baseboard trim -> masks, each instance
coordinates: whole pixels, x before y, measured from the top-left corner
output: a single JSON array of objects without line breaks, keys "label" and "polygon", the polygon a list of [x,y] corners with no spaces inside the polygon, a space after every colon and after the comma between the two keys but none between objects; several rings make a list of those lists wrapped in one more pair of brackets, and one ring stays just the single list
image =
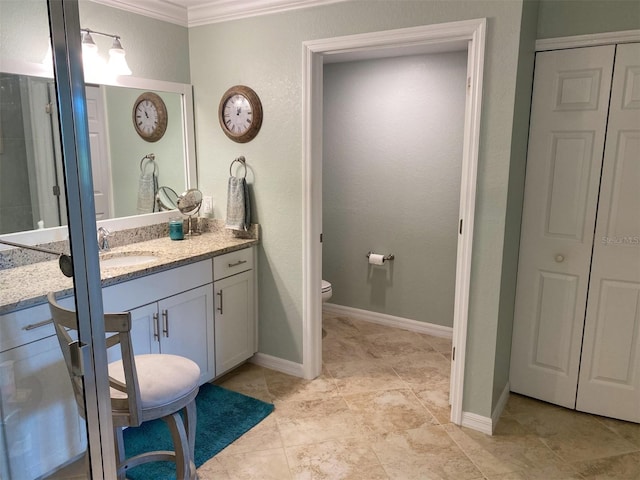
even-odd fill
[{"label": "baseboard trim", "polygon": [[329,303],[323,303],[323,312],[334,314],[346,315],[361,320],[382,325],[404,329],[443,338],[452,338],[453,332],[452,327],[443,326],[380,313]]},{"label": "baseboard trim", "polygon": [[491,417],[487,417],[469,412],[463,412],[461,425],[481,432],[489,435],[493,435],[501,415],[506,405],[509,398],[510,388],[509,382],[507,382],[493,411]]},{"label": "baseboard trim", "polygon": [[266,354],[258,352],[249,360],[251,363],[283,373],[302,378],[304,377],[303,365],[299,363],[294,362]]},{"label": "baseboard trim", "polygon": [[461,425],[464,427],[470,428],[472,429],[488,435],[492,435],[493,431],[492,426],[492,420],[493,419],[469,412],[462,411],[462,420]]}]

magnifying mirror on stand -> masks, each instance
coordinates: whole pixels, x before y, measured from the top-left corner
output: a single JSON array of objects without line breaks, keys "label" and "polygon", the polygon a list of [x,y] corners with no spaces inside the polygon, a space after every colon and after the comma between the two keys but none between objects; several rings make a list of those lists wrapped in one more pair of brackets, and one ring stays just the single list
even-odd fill
[{"label": "magnifying mirror on stand", "polygon": [[199,212],[202,202],[203,195],[200,190],[193,188],[183,193],[177,200],[177,207],[181,213],[188,216],[188,223],[189,227],[187,235],[189,236],[194,235],[201,235],[198,230],[197,215],[195,218],[195,227],[193,224],[193,216]]},{"label": "magnifying mirror on stand", "polygon": [[171,188],[166,186],[162,186],[164,187],[160,187],[156,196],[156,202],[158,206],[160,211],[166,211],[173,210],[178,208],[177,204],[179,197],[177,193]]}]

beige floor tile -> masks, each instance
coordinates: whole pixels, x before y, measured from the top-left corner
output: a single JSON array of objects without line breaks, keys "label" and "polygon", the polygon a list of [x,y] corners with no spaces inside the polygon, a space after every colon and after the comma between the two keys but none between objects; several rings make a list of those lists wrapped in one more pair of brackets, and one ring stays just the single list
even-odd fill
[{"label": "beige floor tile", "polygon": [[450,338],[431,336],[433,335],[427,335],[425,339],[435,351],[448,354],[452,351],[452,339]]},{"label": "beige floor tile", "polygon": [[197,469],[198,479],[201,480],[228,480],[231,478],[223,465],[217,457],[213,457],[202,465]]},{"label": "beige floor tile", "polygon": [[414,387],[413,390],[417,397],[422,403],[438,421],[441,424],[445,424],[450,422],[451,414],[451,408],[449,404],[449,382],[437,383],[420,388]]},{"label": "beige floor tile", "polygon": [[592,479],[596,480],[636,480],[640,479],[640,452],[635,452],[626,454],[581,462],[574,464],[582,476],[588,480]]},{"label": "beige floor tile", "polygon": [[237,369],[216,380],[215,384],[223,387],[266,402],[271,403],[273,398],[267,387],[267,385],[264,374],[268,369],[248,363],[241,366]]},{"label": "beige floor tile", "polygon": [[391,334],[395,334],[404,330],[397,329],[367,321],[356,319],[352,319],[351,322],[357,329],[360,335],[366,336],[367,335],[385,334],[387,335]]},{"label": "beige floor tile", "polygon": [[341,397],[301,402],[282,402],[275,411],[276,419],[283,443],[286,447],[304,445],[354,436],[368,435],[370,430],[363,421],[360,415],[351,411]]},{"label": "beige floor tile", "polygon": [[369,360],[378,358],[378,355],[372,350],[372,346],[362,337],[335,337],[328,334],[322,341],[323,355],[323,364],[328,365],[343,362],[358,360]]},{"label": "beige floor tile", "polygon": [[285,453],[281,447],[276,449],[237,454],[224,454],[221,452],[217,457],[220,463],[224,468],[231,480],[281,480],[292,479]]},{"label": "beige floor tile", "polygon": [[223,450],[224,454],[236,454],[255,451],[276,449],[284,447],[282,441],[274,414],[270,415]]},{"label": "beige floor tile", "polygon": [[433,351],[427,353],[407,355],[390,358],[389,362],[399,376],[412,387],[419,388],[437,383],[449,383],[451,364],[442,354]]},{"label": "beige floor tile", "polygon": [[370,439],[365,437],[334,440],[302,446],[290,447],[285,449],[292,474],[294,479],[314,480],[319,479],[360,479],[365,480],[388,479],[372,448]]},{"label": "beige floor tile", "polygon": [[479,470],[469,459],[440,426],[423,426],[419,428],[382,435],[381,439],[374,444],[373,448],[390,478],[395,479],[441,479],[466,480],[482,478],[482,474]]},{"label": "beige floor tile", "polygon": [[426,336],[419,333],[399,330],[392,335],[388,333],[383,333],[371,335],[366,335],[366,339],[370,344],[375,356],[379,358],[396,357],[414,354],[420,354],[434,351],[430,344],[426,340]]},{"label": "beige floor tile", "polygon": [[279,402],[313,400],[322,396],[324,398],[338,396],[338,389],[334,380],[331,376],[325,373],[313,380],[308,380],[278,372],[273,371],[265,372],[265,378],[268,389],[276,406]]},{"label": "beige floor tile", "polygon": [[583,478],[574,468],[567,464],[560,464],[542,468],[533,468],[522,471],[493,475],[486,477],[489,480],[583,480]]},{"label": "beige floor tile", "polygon": [[342,316],[328,316],[324,313],[323,318],[323,326],[328,336],[335,337],[354,337],[361,336],[361,333],[353,320],[348,317]]},{"label": "beige floor tile", "polygon": [[343,395],[347,395],[359,393],[402,388],[406,388],[407,384],[397,375],[393,368],[383,361],[375,360],[343,362],[334,364],[327,367],[328,371],[335,380],[338,390]]},{"label": "beige floor tile", "polygon": [[514,393],[510,393],[509,398],[501,416],[507,416],[523,414],[544,414],[547,412],[555,411],[563,407],[558,406]]},{"label": "beige floor tile", "polygon": [[525,471],[536,468],[558,467],[564,463],[537,437],[531,434],[513,419],[503,418],[499,423],[493,437],[467,428],[461,428],[452,424],[442,426],[449,435],[486,477],[512,472]]},{"label": "beige floor tile", "polygon": [[526,413],[510,416],[515,420],[537,435],[550,449],[567,462],[573,462],[609,456],[634,451],[638,448],[610,429],[606,427],[593,416],[561,408],[544,412]]},{"label": "beige floor tile", "polygon": [[408,389],[399,389],[350,395],[345,396],[349,409],[362,417],[362,422],[375,433],[383,434],[390,432],[397,432],[420,427],[426,425],[433,425],[438,423],[428,410],[420,403],[413,392]]},{"label": "beige floor tile", "polygon": [[640,449],[640,424],[603,417],[594,417],[600,422]]}]

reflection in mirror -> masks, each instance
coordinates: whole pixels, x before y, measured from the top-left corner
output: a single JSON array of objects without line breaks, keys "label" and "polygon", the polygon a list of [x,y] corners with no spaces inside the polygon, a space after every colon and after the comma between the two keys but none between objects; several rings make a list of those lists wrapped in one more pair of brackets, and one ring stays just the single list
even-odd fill
[{"label": "reflection in mirror", "polygon": [[[87,85],[86,91],[91,145],[91,155],[97,220],[128,217],[139,214],[137,207],[140,191],[140,159],[152,152],[157,162],[159,185],[167,185],[180,192],[195,184],[195,163],[193,141],[193,130],[191,87],[187,85],[128,77],[119,79],[119,85]],[[8,68],[9,72],[0,72],[0,117],[3,127],[0,131],[0,235],[66,225],[66,213],[56,105],[52,79],[16,72],[16,68]],[[136,99],[143,93],[150,91],[158,94],[166,105],[168,120],[167,129],[163,137],[152,144],[138,136],[133,124],[132,113]],[[10,63],[3,61],[3,70]]]},{"label": "reflection in mirror", "polygon": [[189,229],[187,235],[199,235],[197,220],[196,216],[194,226],[194,217],[200,210],[203,198],[201,191],[195,188],[192,188],[183,193],[178,199],[177,204],[181,213],[188,216]]},{"label": "reflection in mirror", "polygon": [[156,196],[157,205],[161,211],[173,210],[178,208],[178,194],[172,188],[165,186],[160,187]]}]

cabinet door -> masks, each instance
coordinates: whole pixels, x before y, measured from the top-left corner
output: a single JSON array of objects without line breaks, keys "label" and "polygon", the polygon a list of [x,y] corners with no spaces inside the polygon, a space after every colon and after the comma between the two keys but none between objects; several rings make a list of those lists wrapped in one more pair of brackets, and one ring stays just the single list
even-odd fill
[{"label": "cabinet door", "polygon": [[37,478],[79,455],[86,449],[86,431],[85,422],[79,415],[67,369],[56,336],[52,336],[0,353],[0,366],[3,378],[3,387],[0,407],[1,423],[11,474],[9,478],[20,479],[30,479]]},{"label": "cabinet door", "polygon": [[622,44],[617,47],[602,177],[591,272],[576,409],[640,423],[640,143],[640,44]]},{"label": "cabinet door", "polygon": [[160,353],[180,355],[191,359],[199,365],[201,373],[200,384],[209,381],[215,376],[213,330],[213,288],[212,283],[168,298],[157,303],[160,314]]},{"label": "cabinet door", "polygon": [[[160,326],[158,316],[158,306],[156,302],[152,304],[137,308],[130,311],[132,322],[131,336],[134,350],[134,354],[139,354],[160,353],[160,348],[159,340]],[[107,350],[108,362],[112,362],[121,359],[121,352],[119,346],[115,346]]]},{"label": "cabinet door", "polygon": [[254,283],[253,271],[249,271],[214,282],[216,292],[215,331],[216,377],[236,366],[252,356],[255,352],[255,338]]},{"label": "cabinet door", "polygon": [[609,97],[615,46],[603,46],[539,53],[536,58],[520,247],[514,319],[510,379],[511,390],[573,409],[575,404],[590,263]]}]

